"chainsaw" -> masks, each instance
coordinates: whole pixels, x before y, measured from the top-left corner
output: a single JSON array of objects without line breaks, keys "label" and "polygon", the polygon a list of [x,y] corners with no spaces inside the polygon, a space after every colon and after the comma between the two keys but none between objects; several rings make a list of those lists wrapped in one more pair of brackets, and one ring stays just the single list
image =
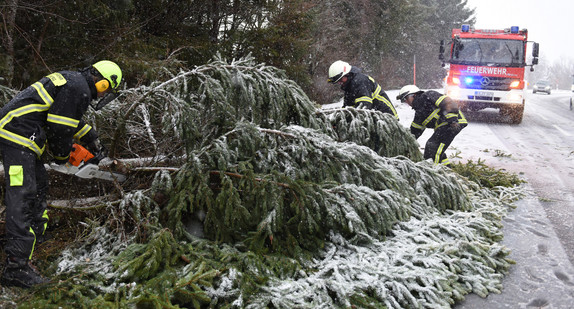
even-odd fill
[{"label": "chainsaw", "polygon": [[105,180],[122,182],[126,180],[126,176],[123,174],[115,172],[100,170],[97,164],[89,163],[90,158],[91,160],[95,156],[84,147],[78,144],[74,144],[68,160],[65,164],[61,165],[53,163],[49,165],[50,169],[66,174],[72,174],[78,177],[88,179],[96,178]]}]

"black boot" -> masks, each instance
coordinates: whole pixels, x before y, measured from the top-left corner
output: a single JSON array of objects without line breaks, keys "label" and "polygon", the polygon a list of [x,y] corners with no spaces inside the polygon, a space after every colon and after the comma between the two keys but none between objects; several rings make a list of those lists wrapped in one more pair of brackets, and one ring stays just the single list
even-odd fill
[{"label": "black boot", "polygon": [[2,275],[0,282],[3,286],[15,286],[25,288],[30,288],[35,285],[49,282],[49,280],[42,277],[38,271],[28,262],[18,262],[13,259],[9,258],[7,260],[7,264]]},{"label": "black boot", "polygon": [[36,236],[36,245],[39,245],[52,239],[52,237],[49,232],[44,232],[46,233],[41,234],[38,236]]}]

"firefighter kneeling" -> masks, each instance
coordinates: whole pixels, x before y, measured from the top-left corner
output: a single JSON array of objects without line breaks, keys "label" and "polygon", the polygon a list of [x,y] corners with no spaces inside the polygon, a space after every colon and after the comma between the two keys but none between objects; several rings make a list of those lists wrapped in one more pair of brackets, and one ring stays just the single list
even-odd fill
[{"label": "firefighter kneeling", "polygon": [[411,106],[415,111],[415,115],[410,128],[412,134],[418,139],[422,134],[426,128],[433,128],[434,132],[425,145],[424,154],[425,159],[432,159],[435,164],[442,164],[448,166],[450,163],[445,152],[455,137],[468,123],[461,111],[459,111],[457,103],[447,96],[433,90],[423,91],[414,85],[407,85],[400,89],[397,99]]}]

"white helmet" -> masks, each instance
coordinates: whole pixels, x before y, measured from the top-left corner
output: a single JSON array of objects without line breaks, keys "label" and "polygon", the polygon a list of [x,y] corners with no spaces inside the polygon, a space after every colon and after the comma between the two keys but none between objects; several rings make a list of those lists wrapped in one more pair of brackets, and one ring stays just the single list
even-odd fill
[{"label": "white helmet", "polygon": [[349,63],[339,60],[331,64],[328,74],[329,78],[328,77],[328,82],[332,83],[336,83],[337,82],[345,75],[349,73],[352,67]]},{"label": "white helmet", "polygon": [[396,99],[402,102],[408,95],[415,94],[422,91],[416,86],[414,85],[406,85],[399,90],[399,94],[397,95]]}]

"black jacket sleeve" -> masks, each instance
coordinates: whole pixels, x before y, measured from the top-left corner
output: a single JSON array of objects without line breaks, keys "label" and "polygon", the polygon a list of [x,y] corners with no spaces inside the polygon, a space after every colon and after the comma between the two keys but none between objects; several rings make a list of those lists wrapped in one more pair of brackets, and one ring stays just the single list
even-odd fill
[{"label": "black jacket sleeve", "polygon": [[64,159],[68,157],[71,150],[74,135],[80,130],[80,121],[88,106],[91,99],[90,90],[82,76],[67,76],[67,81],[66,85],[62,86],[54,100],[54,102],[48,112],[46,130],[49,148],[56,159]]},{"label": "black jacket sleeve", "polygon": [[348,91],[345,91],[344,98],[343,107],[347,107],[348,106],[353,107],[355,106],[354,99],[355,101],[354,94]]},{"label": "black jacket sleeve", "polygon": [[98,139],[98,134],[94,128],[87,124],[82,120],[80,120],[77,130],[73,137],[74,141],[78,141],[82,144],[89,144],[93,142]]},{"label": "black jacket sleeve", "polygon": [[411,124],[410,129],[411,132],[415,137],[417,139],[422,135],[425,130],[425,128],[422,124],[425,119],[425,115],[419,112],[415,112],[415,116]]}]

